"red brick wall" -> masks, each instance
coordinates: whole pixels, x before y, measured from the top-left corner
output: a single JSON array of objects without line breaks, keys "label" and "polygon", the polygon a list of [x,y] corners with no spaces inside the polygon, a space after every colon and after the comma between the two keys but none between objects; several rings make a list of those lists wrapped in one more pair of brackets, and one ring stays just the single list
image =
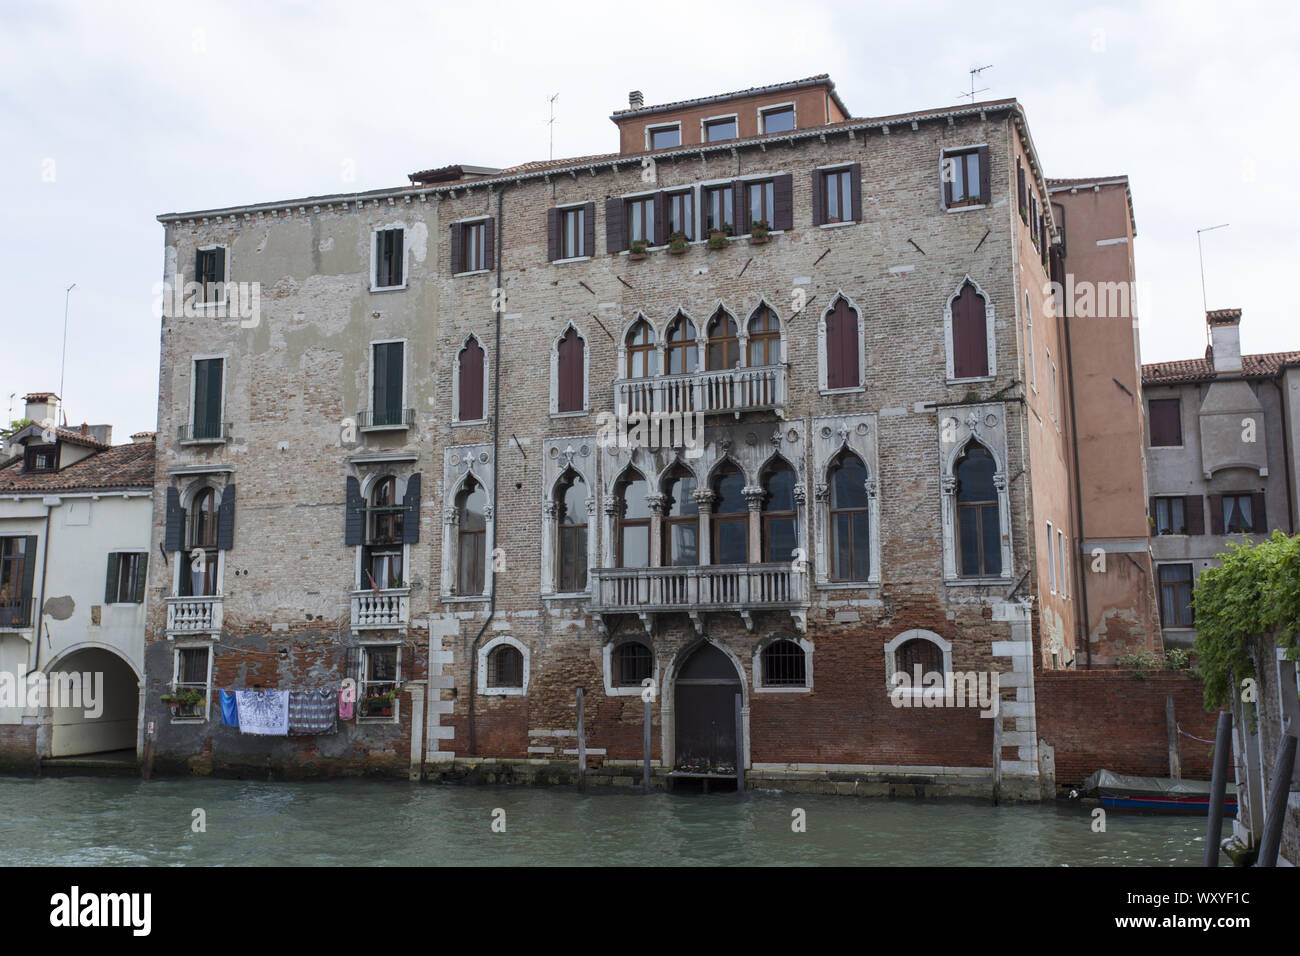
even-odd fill
[{"label": "red brick wall", "polygon": [[[1206,740],[1213,740],[1218,716],[1203,711],[1201,680],[1184,673],[1154,672],[1141,677],[1126,669],[1036,673],[1036,698],[1039,736],[1054,748],[1057,784],[1079,785],[1094,771],[1105,768],[1117,773],[1166,777],[1170,773],[1165,714],[1166,696],[1173,695],[1176,721],[1184,732]],[[1180,736],[1179,749],[1184,779],[1208,780],[1212,772],[1211,745]]]},{"label": "red brick wall", "polygon": [[0,771],[12,771],[37,770],[39,763],[36,752],[36,739],[37,727],[33,724],[0,724]]}]

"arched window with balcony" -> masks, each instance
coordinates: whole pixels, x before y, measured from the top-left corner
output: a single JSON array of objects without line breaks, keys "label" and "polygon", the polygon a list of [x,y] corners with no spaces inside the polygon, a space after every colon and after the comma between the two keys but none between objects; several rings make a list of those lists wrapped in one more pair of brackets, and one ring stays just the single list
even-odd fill
[{"label": "arched window with balcony", "polygon": [[644,318],[635,323],[626,336],[627,378],[647,378],[658,375],[657,342],[654,330]]},{"label": "arched window with balcony", "polygon": [[779,365],[782,361],[780,325],[776,312],[764,303],[757,308],[751,316],[748,325],[748,366],[755,367]]},{"label": "arched window with balcony", "polygon": [[706,368],[709,372],[740,367],[741,361],[739,330],[736,321],[725,309],[719,308],[710,321],[707,330]]},{"label": "arched window with balcony", "polygon": [[367,504],[366,539],[363,551],[361,588],[389,589],[404,586],[403,551],[403,509],[398,500],[396,478],[390,475],[379,478],[371,488]]},{"label": "arched window with balcony", "polygon": [[697,332],[693,322],[681,312],[676,317],[669,326],[666,339],[666,371],[669,375],[689,373],[696,371],[698,360]]},{"label": "arched window with balcony", "polygon": [[857,455],[845,450],[834,461],[828,471],[830,549],[830,579],[838,582],[867,581],[870,575],[870,519],[869,502],[866,486],[868,476],[865,465]]},{"label": "arched window with balcony", "polygon": [[457,522],[456,575],[456,593],[463,596],[474,596],[483,594],[485,586],[487,523],[487,496],[483,486],[472,476],[468,476],[456,497]]},{"label": "arched window with balcony", "polygon": [[748,564],[749,525],[748,506],[743,491],[745,487],[745,476],[734,464],[727,462],[721,466],[715,474],[712,488],[715,498],[711,521],[712,539],[712,564]]},{"label": "arched window with balcony", "polygon": [[556,558],[557,590],[561,592],[578,592],[587,590],[588,560],[588,490],[581,477],[569,470],[562,478],[555,490],[556,520]]},{"label": "arched window with balcony", "polygon": [[644,568],[650,565],[651,514],[648,502],[649,485],[639,472],[629,470],[616,487],[616,552],[617,566],[624,568]]},{"label": "arched window with balcony", "polygon": [[670,473],[664,484],[665,498],[662,537],[663,552],[662,565],[666,567],[679,566],[696,566],[699,562],[699,510],[694,495],[697,486],[695,477],[679,463]]},{"label": "arched window with balcony", "polygon": [[1002,531],[1000,521],[1001,503],[995,481],[997,466],[992,454],[981,444],[972,440],[954,466],[956,551],[959,577],[994,577],[1002,574]]},{"label": "arched window with balcony", "polygon": [[796,475],[790,465],[779,458],[765,469],[762,480],[762,486],[765,492],[762,507],[761,537],[762,543],[762,560],[767,563],[790,563],[794,558],[798,543],[798,517],[795,496]]}]

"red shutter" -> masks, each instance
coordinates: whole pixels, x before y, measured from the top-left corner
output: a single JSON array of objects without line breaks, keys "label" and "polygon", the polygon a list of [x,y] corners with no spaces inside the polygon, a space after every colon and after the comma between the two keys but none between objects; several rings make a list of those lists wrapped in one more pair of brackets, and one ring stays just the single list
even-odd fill
[{"label": "red shutter", "polygon": [[471,338],[461,352],[459,362],[459,398],[458,421],[475,421],[483,418],[484,351],[476,339]]},{"label": "red shutter", "polygon": [[1150,442],[1151,446],[1177,446],[1182,444],[1180,399],[1151,399],[1148,404],[1149,410]]},{"label": "red shutter", "polygon": [[589,202],[584,205],[584,243],[582,255],[587,256],[593,256],[595,252],[595,202]]},{"label": "red shutter", "polygon": [[1210,512],[1211,520],[1210,534],[1221,535],[1225,533],[1224,528],[1223,503],[1222,495],[1209,495]]},{"label": "red shutter", "polygon": [[463,270],[462,247],[462,224],[455,224],[450,227],[450,274],[457,274]]},{"label": "red shutter", "polygon": [[860,177],[861,165],[857,162],[849,166],[851,199],[852,219],[856,222],[862,222],[861,192]]},{"label": "red shutter", "polygon": [[1188,535],[1205,535],[1204,507],[1202,495],[1197,495],[1189,495],[1185,497],[1185,512]]},{"label": "red shutter", "polygon": [[554,261],[560,258],[560,217],[558,208],[550,208],[547,213],[547,235],[548,261]]},{"label": "red shutter", "polygon": [[829,390],[841,387],[840,380],[840,358],[837,346],[840,334],[840,316],[839,303],[826,315],[825,354],[824,359],[827,372],[827,378],[826,385]]},{"label": "red shutter", "polygon": [[846,302],[840,299],[827,317],[826,348],[827,388],[845,388],[856,387],[860,384],[858,376],[858,336],[855,315]]},{"label": "red shutter", "polygon": [[628,248],[626,240],[625,213],[624,199],[620,198],[606,199],[606,252],[611,255]]},{"label": "red shutter", "polygon": [[483,268],[491,270],[495,265],[495,252],[494,245],[495,241],[494,230],[494,220],[490,218],[484,223],[484,259]]},{"label": "red shutter", "polygon": [[954,378],[974,378],[988,375],[986,318],[983,300],[971,284],[967,283],[953,304],[952,311]]},{"label": "red shutter", "polygon": [[1254,492],[1252,496],[1252,505],[1253,533],[1266,536],[1269,532],[1266,510],[1266,501],[1264,492]]},{"label": "red shutter", "polygon": [[557,375],[557,412],[583,411],[584,354],[583,343],[576,330],[570,328],[561,341],[558,348]]},{"label": "red shutter", "polygon": [[793,181],[793,175],[786,174],[774,178],[774,204],[772,230],[791,230],[793,226],[793,199],[792,195]]},{"label": "red shutter", "polygon": [[812,174],[813,217],[812,221],[814,226],[819,226],[825,223],[826,219],[825,209],[826,205],[825,196],[825,177],[821,171],[814,170]]}]

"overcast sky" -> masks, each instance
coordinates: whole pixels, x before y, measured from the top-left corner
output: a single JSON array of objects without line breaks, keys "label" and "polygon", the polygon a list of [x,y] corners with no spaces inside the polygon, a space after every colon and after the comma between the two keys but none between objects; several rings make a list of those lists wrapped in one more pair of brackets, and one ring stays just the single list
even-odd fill
[{"label": "overcast sky", "polygon": [[163,269],[163,231],[156,214],[407,184],[410,171],[456,162],[501,167],[548,156],[547,97],[558,92],[555,156],[615,151],[618,138],[608,116],[639,88],[650,105],[828,72],[855,117],[953,105],[970,85],[969,68],[992,64],[979,78],[982,99],[1017,97],[1027,110],[1032,136],[1050,177],[1129,174],[1134,195],[1143,361],[1198,357],[1205,343],[1196,228],[1231,223],[1203,237],[1208,307],[1242,307],[1244,351],[1300,350],[1294,291],[1285,282],[1300,266],[1300,191],[1295,190],[1294,106],[1300,43],[1300,6],[1174,2],[1062,8],[1063,4],[743,2],[568,3],[217,2],[4,2],[0,9],[0,288],[4,302],[0,398],[19,416],[24,392],[58,389],[65,291],[72,282],[64,396],[69,422],[112,423],[118,440],[155,424],[159,327],[150,306]]}]

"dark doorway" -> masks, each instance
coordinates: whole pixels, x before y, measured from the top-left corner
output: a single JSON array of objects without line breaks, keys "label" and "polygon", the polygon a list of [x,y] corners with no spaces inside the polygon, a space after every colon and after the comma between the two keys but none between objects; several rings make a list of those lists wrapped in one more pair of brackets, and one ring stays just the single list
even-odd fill
[{"label": "dark doorway", "polygon": [[718,647],[706,641],[685,661],[675,682],[675,769],[684,772],[735,774],[737,741],[736,734],[735,696],[743,691],[740,679],[732,662]]}]

